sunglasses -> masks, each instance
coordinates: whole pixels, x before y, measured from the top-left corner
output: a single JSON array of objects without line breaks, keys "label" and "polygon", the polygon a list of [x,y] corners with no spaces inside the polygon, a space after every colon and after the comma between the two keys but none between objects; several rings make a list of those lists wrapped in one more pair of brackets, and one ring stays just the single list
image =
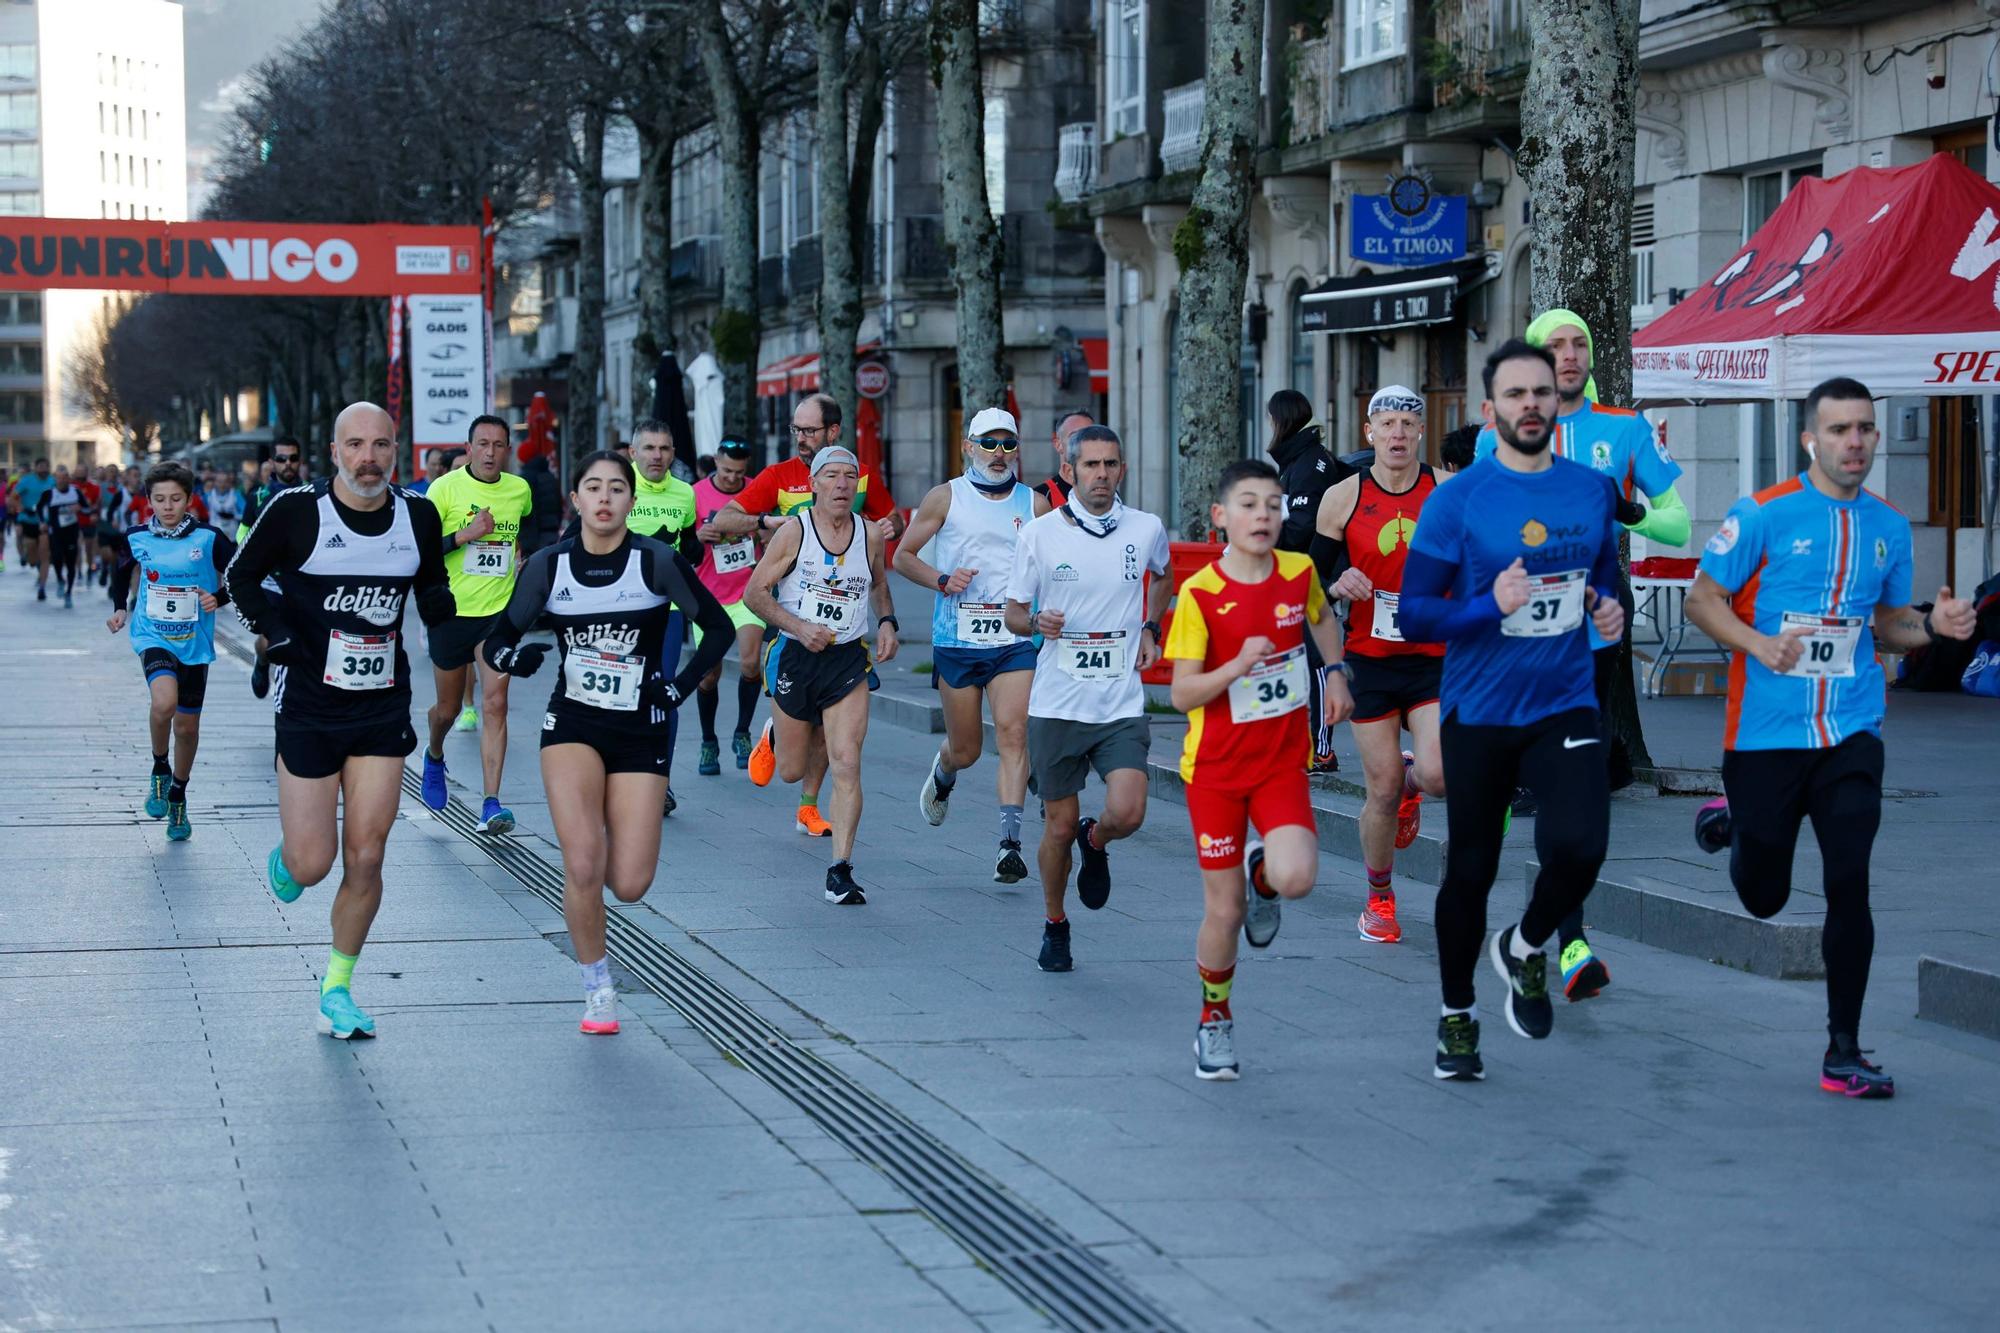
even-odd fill
[{"label": "sunglasses", "polygon": [[976,437],[967,441],[979,448],[988,452],[1009,453],[1016,452],[1019,446],[1018,440],[994,437]]},{"label": "sunglasses", "polygon": [[749,455],[749,446],[745,443],[734,441],[725,441],[718,444],[716,452],[733,459],[747,459]]}]

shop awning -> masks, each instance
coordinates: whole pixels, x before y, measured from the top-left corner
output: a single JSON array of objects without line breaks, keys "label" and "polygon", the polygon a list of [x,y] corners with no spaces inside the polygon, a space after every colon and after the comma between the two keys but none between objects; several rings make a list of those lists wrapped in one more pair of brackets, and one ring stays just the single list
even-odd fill
[{"label": "shop awning", "polygon": [[805,352],[782,358],[760,369],[757,376],[757,397],[775,397],[782,396],[792,391],[791,379],[794,372],[808,362],[817,363],[817,352]]},{"label": "shop awning", "polygon": [[1108,393],[1110,384],[1109,373],[1108,337],[1084,337],[1079,340],[1089,371],[1091,393]]},{"label": "shop awning", "polygon": [[1423,267],[1395,269],[1330,280],[1303,296],[1302,329],[1314,333],[1350,333],[1447,323],[1457,312],[1461,293],[1497,275],[1498,255]]},{"label": "shop awning", "polygon": [[[821,363],[819,353],[807,353],[807,359],[790,372],[790,387],[792,391],[804,393],[817,392],[821,386]],[[856,358],[864,358],[880,350],[880,341],[871,341],[856,347]]]}]

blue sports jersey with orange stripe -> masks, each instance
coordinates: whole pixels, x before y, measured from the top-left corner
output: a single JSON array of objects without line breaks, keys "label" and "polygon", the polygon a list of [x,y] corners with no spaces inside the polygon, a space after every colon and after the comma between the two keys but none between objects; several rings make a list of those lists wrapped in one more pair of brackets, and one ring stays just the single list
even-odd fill
[{"label": "blue sports jersey with orange stripe", "polygon": [[1907,519],[1889,503],[1865,490],[1848,502],[1828,497],[1804,479],[1796,477],[1737,502],[1705,548],[1699,568],[1732,595],[1736,614],[1760,633],[1776,636],[1792,624],[1813,632],[1799,665],[1791,674],[1776,674],[1748,654],[1731,655],[1724,745],[1727,750],[1822,749],[1862,732],[1879,733],[1885,706],[1885,676],[1875,654],[1872,618],[1877,606],[1908,606],[1912,589],[1912,539]]}]

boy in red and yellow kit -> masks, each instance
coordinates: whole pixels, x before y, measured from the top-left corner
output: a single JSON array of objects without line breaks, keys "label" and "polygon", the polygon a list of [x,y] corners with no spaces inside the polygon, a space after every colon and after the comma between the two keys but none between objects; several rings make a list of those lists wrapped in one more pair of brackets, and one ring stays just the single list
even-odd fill
[{"label": "boy in red and yellow kit", "polygon": [[[1280,924],[1279,899],[1309,894],[1317,871],[1318,843],[1306,776],[1312,750],[1304,641],[1308,628],[1329,667],[1342,661],[1341,639],[1309,555],[1274,550],[1284,516],[1284,498],[1276,470],[1260,460],[1242,460],[1224,468],[1210,522],[1229,539],[1222,556],[1182,584],[1164,656],[1173,660],[1172,703],[1190,717],[1181,770],[1203,878],[1205,911],[1196,946],[1204,999],[1195,1046],[1198,1078],[1210,1080],[1238,1078],[1229,1002],[1240,926],[1254,948],[1268,947]],[[1328,672],[1324,724],[1333,726],[1351,714],[1352,702],[1343,673]]]}]

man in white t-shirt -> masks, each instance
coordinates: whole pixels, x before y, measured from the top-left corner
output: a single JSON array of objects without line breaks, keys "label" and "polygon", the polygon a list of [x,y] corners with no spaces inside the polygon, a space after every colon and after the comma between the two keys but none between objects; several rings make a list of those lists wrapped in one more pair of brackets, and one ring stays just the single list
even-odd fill
[{"label": "man in white t-shirt", "polygon": [[[1109,427],[1089,426],[1070,435],[1066,448],[1074,486],[1067,503],[1024,526],[1006,591],[1005,621],[1013,634],[1042,634],[1028,708],[1028,756],[1046,812],[1038,856],[1047,917],[1038,964],[1044,971],[1069,971],[1072,966],[1064,901],[1074,843],[1082,859],[1076,886],[1086,908],[1102,908],[1111,890],[1107,846],[1138,831],[1145,814],[1150,733],[1140,674],[1160,659],[1160,619],[1171,597],[1169,540],[1158,517],[1124,506],[1116,495],[1125,473],[1121,441]],[[1079,795],[1092,768],[1107,787],[1102,812],[1095,818],[1079,818]],[[1141,602],[1147,573],[1154,579]]]}]

